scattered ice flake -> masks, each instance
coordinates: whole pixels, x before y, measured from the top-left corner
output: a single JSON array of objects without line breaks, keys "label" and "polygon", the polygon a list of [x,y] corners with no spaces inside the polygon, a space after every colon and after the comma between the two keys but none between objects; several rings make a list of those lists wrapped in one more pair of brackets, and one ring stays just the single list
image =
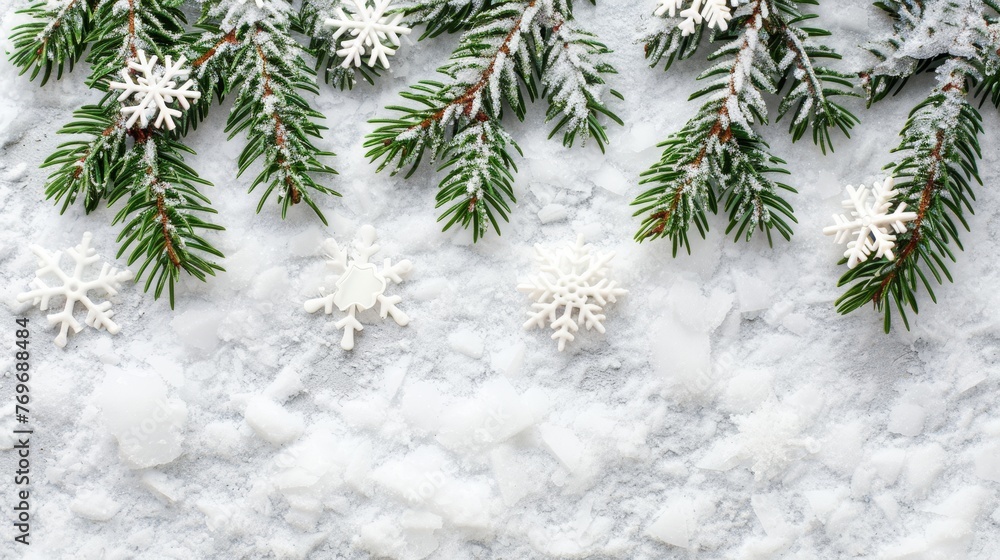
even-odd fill
[{"label": "scattered ice flake", "polygon": [[98,490],[90,492],[81,492],[70,504],[70,510],[79,517],[92,521],[104,522],[109,520],[115,516],[122,507],[110,498],[105,492]]},{"label": "scattered ice flake", "polygon": [[700,469],[719,471],[726,471],[731,469],[740,464],[741,460],[740,456],[741,450],[738,441],[726,439],[716,443],[702,458],[696,465]]},{"label": "scattered ice flake", "polygon": [[781,537],[787,534],[791,528],[784,515],[782,507],[776,495],[772,494],[754,494],[751,498],[751,504],[756,517],[767,534],[772,537]]},{"label": "scattered ice flake", "polygon": [[969,391],[988,379],[989,378],[985,371],[974,371],[964,376],[956,382],[956,389],[959,394],[964,393]]},{"label": "scattered ice flake", "polygon": [[712,332],[721,324],[732,307],[734,298],[732,294],[717,290],[713,291],[709,298],[703,295],[701,287],[696,283],[687,279],[680,279],[675,281],[668,294],[668,300],[677,319],[688,327],[700,332]]},{"label": "scattered ice flake", "polygon": [[580,501],[579,506],[564,523],[547,526],[544,531],[533,531],[529,536],[535,549],[547,557],[569,558],[592,557],[597,556],[601,551],[601,546],[608,538],[614,525],[610,518],[594,514],[594,497],[586,497]]},{"label": "scattered ice flake", "polygon": [[971,524],[979,515],[986,500],[991,497],[992,492],[981,486],[962,486],[938,503],[925,508],[927,512],[964,521]]},{"label": "scattered ice flake", "polygon": [[350,249],[341,249],[334,239],[325,241],[324,248],[329,258],[329,265],[338,276],[334,291],[317,298],[307,300],[304,305],[306,312],[313,313],[322,309],[327,314],[332,314],[335,306],[347,315],[335,324],[344,331],[341,343],[342,349],[351,350],[354,346],[354,333],[364,328],[356,317],[357,313],[373,307],[376,303],[380,304],[379,312],[382,319],[390,315],[399,326],[408,325],[409,317],[395,305],[403,301],[400,296],[385,296],[387,285],[401,283],[412,267],[410,261],[404,260],[393,265],[390,259],[385,259],[381,268],[369,261],[381,248],[376,243],[376,233],[372,226],[367,225],[360,228],[357,236]]},{"label": "scattered ice flake", "polygon": [[400,45],[399,35],[409,34],[412,30],[401,24],[403,12],[388,13],[392,0],[370,0],[374,3],[369,7],[367,0],[349,0],[354,7],[349,15],[340,5],[336,9],[337,19],[330,18],[325,21],[325,26],[336,30],[331,37],[336,41],[345,34],[349,37],[339,42],[337,55],[344,58],[342,68],[361,67],[363,56],[368,55],[367,66],[374,67],[377,60],[385,68],[389,68],[388,56],[393,56]]},{"label": "scattered ice flake", "polygon": [[648,336],[649,347],[654,360],[653,366],[663,379],[667,380],[684,394],[694,398],[700,398],[716,383],[712,377],[710,336],[707,332],[700,332],[685,326],[671,314],[665,314],[651,325]]},{"label": "scattered ice flake", "polygon": [[182,453],[183,431],[187,416],[187,408],[184,402],[167,397],[167,385],[158,376],[131,373],[107,366],[108,374],[96,394],[95,402],[101,410],[103,422],[107,428],[118,440],[121,458],[132,468],[146,468],[171,462]]},{"label": "scattered ice flake", "polygon": [[141,479],[144,486],[145,486],[159,498],[168,503],[174,503],[183,498],[184,493],[181,487],[182,482],[171,478],[162,472],[154,470],[148,470],[143,473]]},{"label": "scattered ice flake", "polygon": [[26,162],[20,162],[9,169],[5,169],[1,175],[0,173],[0,180],[13,183],[19,182],[21,180],[26,176],[28,167]]},{"label": "scattered ice flake", "polygon": [[593,328],[601,333],[605,333],[603,308],[608,303],[614,302],[628,292],[618,287],[615,281],[609,279],[609,263],[615,253],[594,253],[591,245],[585,245],[581,234],[575,244],[565,244],[553,250],[536,244],[536,259],[539,264],[539,273],[517,287],[518,291],[525,293],[533,300],[532,311],[528,313],[531,318],[523,325],[526,330],[534,327],[543,328],[549,323],[554,331],[551,338],[558,341],[558,350],[563,351],[567,343],[575,339],[574,333],[578,331],[581,323],[589,330]]},{"label": "scattered ice flake", "polygon": [[403,558],[406,550],[406,543],[402,533],[402,528],[398,521],[385,516],[361,527],[354,545],[378,558],[388,558],[399,559]]},{"label": "scattered ice flake", "polygon": [[905,475],[905,480],[918,496],[926,492],[937,477],[943,471],[948,454],[938,443],[929,443],[912,449],[907,455]]},{"label": "scattered ice flake", "polygon": [[[42,311],[48,311],[51,297],[62,297],[65,301],[62,310],[46,316],[50,325],[59,325],[60,331],[55,340],[55,345],[65,347],[69,328],[78,334],[84,327],[74,318],[74,309],[77,302],[81,302],[88,312],[85,321],[87,325],[99,330],[105,328],[110,334],[117,334],[121,328],[112,320],[111,301],[96,303],[90,296],[90,291],[98,291],[110,296],[116,295],[121,283],[132,278],[132,272],[125,270],[120,272],[105,262],[95,278],[88,280],[84,276],[90,266],[102,260],[91,245],[92,235],[88,232],[83,234],[80,244],[65,251],[73,263],[73,273],[66,273],[59,264],[64,251],[50,252],[36,244],[29,247],[40,260],[35,279],[31,281],[29,291],[18,294],[18,302],[30,301]],[[56,285],[50,286],[46,279],[49,275],[53,277]]]},{"label": "scattered ice flake", "polygon": [[117,100],[122,103],[122,114],[127,117],[125,126],[130,129],[138,119],[140,128],[147,128],[152,119],[155,128],[161,128],[165,123],[167,130],[173,130],[176,126],[173,119],[182,116],[182,111],[168,105],[176,100],[184,111],[191,107],[189,101],[199,100],[202,94],[195,89],[196,81],[189,79],[178,87],[177,81],[187,76],[190,71],[183,66],[187,59],[182,56],[175,64],[169,55],[165,59],[165,65],[157,65],[158,56],[147,59],[145,52],[139,48],[121,72],[124,82],[111,81],[107,86],[113,90],[123,90]]},{"label": "scattered ice flake", "polygon": [[272,539],[269,544],[275,558],[279,560],[307,560],[313,557],[312,553],[316,550],[324,543],[328,541],[329,536],[329,532],[325,531],[309,534],[297,533],[293,535],[281,535]]},{"label": "scattered ice flake", "polygon": [[833,489],[828,489],[807,491],[803,493],[807,500],[811,511],[816,518],[821,522],[825,524],[843,501],[848,498],[849,491],[845,488],[835,488]]},{"label": "scattered ice flake", "polygon": [[492,471],[502,498],[507,506],[515,506],[522,498],[544,489],[548,473],[543,463],[536,457],[523,452],[510,445],[502,444],[495,447],[490,454],[490,463]]},{"label": "scattered ice flake", "polygon": [[893,484],[898,478],[902,470],[906,460],[906,450],[897,448],[885,448],[879,450],[872,454],[870,461],[871,465],[880,478],[888,484]]},{"label": "scattered ice flake", "polygon": [[483,529],[490,525],[492,502],[488,483],[481,480],[457,478],[458,468],[439,448],[422,445],[404,457],[391,459],[375,469],[372,473],[373,480],[411,508],[431,511],[457,526]]},{"label": "scattered ice flake", "polygon": [[[834,215],[835,225],[824,228],[823,232],[827,235],[835,235],[835,243],[847,243],[847,250],[844,254],[849,268],[854,268],[860,263],[866,261],[874,251],[876,258],[886,257],[890,261],[895,259],[894,251],[896,235],[906,231],[905,222],[916,220],[918,213],[905,211],[906,203],[902,201],[893,212],[889,212],[897,192],[894,188],[894,180],[890,177],[882,183],[874,182],[870,191],[863,184],[856,190],[851,186],[847,185],[848,199],[843,201],[843,207],[850,210],[850,216],[842,215]],[[870,196],[874,197],[871,203],[867,202]]]},{"label": "scattered ice flake", "polygon": [[373,447],[370,441],[365,440],[356,447],[351,454],[343,476],[346,483],[359,492],[366,495],[370,494],[370,486],[368,478],[372,468],[373,456]]},{"label": "scattered ice flake", "polygon": [[516,341],[505,345],[501,345],[499,349],[491,352],[490,357],[491,366],[493,370],[503,374],[510,379],[518,378],[522,373],[524,367],[526,346],[522,341]]},{"label": "scattered ice flake", "polygon": [[671,545],[685,549],[689,547],[690,541],[691,526],[693,522],[693,505],[690,499],[682,497],[670,499],[655,521],[645,531],[646,535]]},{"label": "scattered ice flake", "polygon": [[207,352],[213,351],[219,345],[219,328],[225,319],[225,314],[221,311],[207,306],[201,309],[189,309],[181,313],[176,314],[169,323],[182,343],[187,347]]},{"label": "scattered ice flake", "polygon": [[439,431],[436,440],[446,447],[453,450],[469,450],[486,448],[511,438],[536,423],[536,415],[530,404],[520,396],[506,378],[497,377],[484,381],[473,399],[459,399],[441,409]]},{"label": "scattered ice flake", "polygon": [[629,177],[615,167],[606,163],[596,172],[591,177],[595,184],[611,193],[619,196],[623,196],[629,188]]},{"label": "scattered ice flake", "polygon": [[453,332],[448,335],[448,341],[451,348],[455,351],[474,359],[478,359],[482,357],[484,350],[484,342],[481,336],[471,329],[463,328]]},{"label": "scattered ice flake", "polygon": [[884,492],[872,498],[872,500],[875,504],[891,522],[896,523],[900,520],[900,505],[890,492]]},{"label": "scattered ice flake", "polygon": [[245,412],[245,418],[248,424],[260,437],[273,444],[280,445],[293,441],[301,435],[304,429],[304,422],[300,415],[290,412],[270,398],[262,395],[250,397]]},{"label": "scattered ice flake", "polygon": [[893,407],[889,414],[888,431],[910,437],[918,435],[923,431],[924,424],[926,416],[926,412],[924,408],[915,404],[906,402],[900,402]]},{"label": "scattered ice flake", "polygon": [[771,286],[762,279],[750,276],[742,272],[734,272],[733,276],[740,312],[745,315],[758,313],[771,307],[773,296]]},{"label": "scattered ice flake", "polygon": [[550,203],[540,209],[538,212],[539,221],[543,224],[547,224],[564,220],[567,218],[567,210],[564,205],[555,203]]},{"label": "scattered ice flake", "polygon": [[747,370],[736,373],[729,381],[720,399],[720,404],[730,412],[739,413],[748,413],[756,409],[760,404],[769,399],[773,395],[772,382],[773,374],[769,371]]},{"label": "scattered ice flake", "polygon": [[977,477],[981,479],[996,482],[1000,482],[1000,444],[993,443],[986,446],[975,452],[974,467],[974,471]]},{"label": "scattered ice flake", "polygon": [[327,431],[317,431],[306,438],[282,449],[273,461],[275,469],[268,486],[278,490],[289,506],[284,518],[289,524],[303,531],[315,530],[323,512],[344,483],[344,476],[355,451],[364,451],[364,442],[359,443],[342,441]]},{"label": "scattered ice flake", "polygon": [[436,431],[441,424],[441,416],[446,402],[437,386],[427,381],[414,381],[406,384],[400,399],[400,410],[405,420],[416,428],[430,432]]},{"label": "scattered ice flake", "polygon": [[584,450],[584,446],[573,430],[549,423],[544,423],[539,426],[542,441],[545,446],[571,474],[581,466]]},{"label": "scattered ice flake", "polygon": [[263,392],[264,395],[278,402],[283,402],[303,391],[304,387],[299,374],[296,370],[291,367],[284,367],[276,376],[274,380]]}]

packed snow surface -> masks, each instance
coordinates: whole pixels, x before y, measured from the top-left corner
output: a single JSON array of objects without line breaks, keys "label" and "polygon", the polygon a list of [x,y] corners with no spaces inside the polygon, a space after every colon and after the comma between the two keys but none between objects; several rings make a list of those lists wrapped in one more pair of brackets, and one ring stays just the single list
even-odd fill
[{"label": "packed snow surface", "polygon": [[[189,139],[198,154],[187,161],[216,186],[205,188],[227,229],[210,238],[225,253],[226,272],[206,283],[183,281],[174,310],[127,282],[114,299],[120,335],[85,328],[57,349],[43,313],[15,300],[33,278],[36,260],[28,246],[69,247],[90,230],[100,255],[115,255],[114,209],[60,213],[42,194],[46,171],[37,167],[62,139],[53,134],[76,107],[100,98],[83,86],[83,68],[40,89],[0,62],[0,291],[9,334],[18,315],[31,319],[33,545],[16,545],[11,523],[0,523],[0,557],[41,559],[288,558],[622,558],[992,558],[1000,547],[1000,330],[996,232],[1000,230],[998,114],[986,104],[982,187],[949,284],[936,289],[937,305],[923,294],[911,329],[882,334],[882,320],[868,308],[843,317],[834,311],[842,250],[821,233],[839,208],[844,186],[880,180],[907,113],[931,86],[930,79],[912,79],[904,93],[865,111],[861,100],[850,105],[864,121],[826,157],[806,140],[792,145],[783,122],[762,130],[775,154],[787,160],[798,222],[792,241],[736,243],[724,235],[724,217],[712,217],[707,240],[694,240],[693,254],[671,258],[669,241],[636,244],[629,202],[639,191],[637,176],[659,156],[655,145],[695,113],[688,101],[704,58],[677,63],[668,73],[646,67],[636,37],[657,3],[576,2],[577,17],[615,50],[612,83],[627,99],[609,103],[627,125],[612,126],[606,155],[592,145],[567,149],[549,139],[540,104],[509,130],[525,153],[517,159],[517,206],[503,233],[472,244],[470,231],[440,232],[433,206],[438,175],[427,165],[408,180],[379,173],[364,159],[363,137],[408,84],[433,76],[455,42],[447,37],[404,45],[379,83],[343,93],[325,85],[315,101],[330,128],[318,147],[336,152],[332,185],[345,196],[318,200],[331,222],[326,229],[306,207],[292,209],[284,222],[273,204],[256,214],[257,197],[245,193],[254,169],[234,180],[242,138],[225,141],[226,108],[217,108]],[[521,331],[530,302],[515,290],[533,271],[533,245],[572,241],[580,234],[599,251],[614,251],[613,274],[630,293],[606,310],[606,334],[585,330],[560,354],[545,330]],[[405,329],[363,310],[364,339],[352,352],[342,351],[336,323],[301,310],[326,282],[323,239],[352,240],[364,223],[376,226],[383,255],[413,261],[413,272],[397,290],[412,321]],[[819,10],[848,69],[865,55],[857,46],[886,27],[884,20],[866,0],[830,1]],[[0,506],[13,499],[12,378],[0,382]],[[9,1],[1,5],[3,38],[18,20]],[[13,352],[6,352],[3,371],[12,371]]]}]

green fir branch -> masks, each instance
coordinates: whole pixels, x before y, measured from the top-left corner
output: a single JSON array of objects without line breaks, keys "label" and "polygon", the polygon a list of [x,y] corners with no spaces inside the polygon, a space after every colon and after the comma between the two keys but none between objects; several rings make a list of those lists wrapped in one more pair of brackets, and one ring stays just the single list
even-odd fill
[{"label": "green fir branch", "polygon": [[319,149],[314,142],[326,128],[317,123],[324,115],[312,107],[302,94],[318,95],[314,71],[304,60],[305,52],[291,35],[302,27],[287,4],[279,0],[266,0],[264,9],[232,0],[206,5],[199,22],[202,32],[189,51],[193,59],[192,65],[202,90],[212,92],[220,99],[232,93],[235,97],[225,130],[231,139],[245,132],[248,141],[238,159],[238,175],[242,175],[258,161],[262,162],[262,169],[252,180],[249,192],[262,189],[257,209],[258,214],[268,201],[277,198],[283,219],[293,204],[304,203],[313,210],[323,223],[327,222],[314,197],[318,194],[341,196],[338,192],[320,182],[315,176],[337,174],[335,170],[319,159],[334,156],[332,152]]},{"label": "green fir branch", "polygon": [[481,239],[491,225],[499,235],[501,219],[507,222],[514,198],[512,183],[516,168],[507,146],[521,151],[502,127],[504,111],[510,111],[520,120],[525,120],[527,103],[543,96],[550,101],[546,119],[555,122],[553,135],[562,131],[565,146],[592,138],[602,150],[607,141],[603,118],[622,123],[601,101],[602,76],[615,70],[603,60],[610,51],[586,31],[576,29],[568,3],[549,0],[497,1],[476,15],[447,64],[438,71],[446,78],[442,81],[423,80],[401,94],[410,104],[386,107],[399,116],[372,120],[379,126],[366,140],[367,156],[373,161],[380,161],[379,171],[391,166],[393,175],[408,166],[407,177],[413,173],[425,157],[432,161],[442,160],[448,172],[439,187],[438,206],[447,208],[441,218],[445,230],[456,224],[473,229],[473,240]]},{"label": "green fir branch", "polygon": [[791,116],[789,128],[793,141],[798,141],[811,129],[814,143],[819,146],[825,155],[828,147],[833,151],[830,129],[836,127],[848,138],[854,125],[861,121],[847,109],[832,99],[838,97],[858,97],[852,76],[824,66],[817,66],[815,62],[822,59],[840,60],[841,56],[827,46],[818,43],[815,39],[831,35],[828,31],[801,25],[818,17],[816,14],[804,14],[799,9],[798,4],[819,4],[816,0],[799,0],[795,2],[786,1],[775,2],[782,16],[776,24],[772,49],[772,59],[779,62],[778,70],[783,75],[777,86],[778,92],[785,92],[779,107],[776,121],[780,121],[786,114]]},{"label": "green fir branch", "polygon": [[906,231],[897,235],[894,260],[872,259],[846,271],[838,283],[848,288],[836,303],[839,311],[846,314],[870,303],[883,315],[884,330],[889,333],[894,313],[909,330],[908,312],[918,313],[918,294],[925,289],[932,302],[937,300],[932,285],[953,280],[946,263],[957,260],[954,248],[962,249],[958,225],[970,229],[964,213],[973,213],[973,182],[982,185],[977,165],[982,156],[978,139],[986,125],[969,97],[980,97],[980,106],[988,100],[1000,108],[1000,24],[1000,4],[995,0],[927,3],[915,0],[886,0],[876,3],[892,20],[894,32],[868,46],[878,61],[861,73],[869,104],[898,93],[913,75],[933,70],[937,75],[937,86],[912,111],[901,133],[902,143],[892,151],[902,158],[889,165],[902,201],[917,213],[917,219],[907,225]]},{"label": "green fir branch", "polygon": [[252,181],[249,192],[264,186],[257,209],[258,214],[268,200],[275,194],[281,206],[281,214],[284,219],[291,205],[305,202],[326,225],[326,219],[313,198],[314,193],[341,196],[337,192],[316,180],[312,174],[337,174],[334,169],[319,161],[319,157],[332,157],[334,153],[318,149],[311,139],[321,137],[322,126],[315,121],[323,118],[323,114],[311,108],[300,92],[318,94],[312,70],[301,57],[301,50],[286,31],[268,22],[261,22],[251,30],[234,56],[231,81],[226,90],[239,89],[226,128],[230,138],[245,131],[248,143],[238,159],[238,175],[242,175],[258,159],[263,160],[263,169]]},{"label": "green fir branch", "polygon": [[86,38],[90,33],[92,21],[88,0],[65,0],[60,4],[44,1],[33,4],[15,13],[30,16],[33,20],[15,27],[10,37],[15,49],[10,56],[11,63],[21,69],[20,74],[30,73],[29,79],[33,81],[42,72],[41,86],[46,84],[54,68],[57,80],[61,78],[65,66],[71,71],[87,47]]},{"label": "green fir branch", "polygon": [[848,313],[870,303],[884,316],[884,330],[889,333],[894,309],[908,329],[907,309],[918,312],[917,292],[923,287],[933,302],[937,302],[930,278],[940,285],[946,279],[953,281],[945,262],[957,260],[951,246],[962,249],[957,223],[969,229],[964,213],[973,211],[972,181],[982,185],[976,162],[982,157],[978,135],[983,132],[982,115],[968,102],[967,87],[972,70],[964,61],[954,59],[942,68],[938,87],[913,109],[902,132],[902,142],[893,151],[903,154],[902,159],[889,166],[902,202],[917,212],[917,219],[898,237],[895,260],[873,259],[860,264],[843,275],[838,285],[850,287],[837,301],[838,312]]},{"label": "green fir branch", "polygon": [[127,253],[127,264],[141,262],[135,278],[146,278],[144,290],[153,289],[154,298],[159,298],[166,288],[172,308],[175,301],[175,285],[182,271],[202,281],[224,269],[210,259],[225,256],[200,236],[202,230],[223,230],[221,226],[210,223],[200,216],[215,213],[208,199],[198,191],[197,185],[211,186],[209,182],[202,179],[183,162],[183,154],[195,152],[168,135],[151,134],[147,136],[137,135],[134,144],[116,163],[116,167],[111,174],[116,180],[108,196],[110,205],[124,199],[124,204],[113,221],[124,225],[118,237],[120,245],[117,258]]},{"label": "green fir branch", "polygon": [[[697,78],[706,84],[689,98],[705,100],[695,116],[662,143],[661,159],[642,174],[640,183],[649,187],[632,202],[637,209],[634,215],[643,217],[635,240],[670,238],[675,257],[680,249],[690,252],[690,230],[692,223],[703,238],[709,229],[708,213],[718,213],[720,204],[728,216],[727,234],[734,234],[735,239],[750,240],[756,230],[764,233],[771,245],[774,232],[788,240],[796,219],[784,193],[795,193],[792,187],[775,179],[774,174],[787,174],[783,160],[773,155],[754,127],[769,124],[765,96],[785,92],[776,117],[791,116],[789,132],[795,142],[811,129],[814,141],[824,151],[832,147],[830,129],[836,127],[847,135],[858,119],[831,98],[855,95],[849,76],[815,64],[816,59],[840,57],[816,40],[829,34],[817,28],[802,25],[815,17],[800,11],[799,4],[815,4],[815,0],[751,0],[737,8],[724,31],[710,31],[710,41],[722,40],[726,42],[708,57],[713,64]],[[666,66],[695,54],[707,24],[697,25],[687,37],[678,26],[680,18],[660,17],[660,27],[647,36],[646,54],[653,67],[666,58]]]},{"label": "green fir branch", "polygon": [[107,94],[100,104],[84,106],[74,112],[74,120],[59,130],[59,134],[71,134],[79,137],[61,144],[42,164],[42,168],[55,167],[55,171],[50,175],[45,187],[46,198],[61,204],[60,213],[64,213],[81,195],[86,213],[96,209],[108,193],[108,187],[113,181],[113,165],[124,153],[127,139],[119,104],[114,99],[114,94]]},{"label": "green fir branch", "polygon": [[491,9],[497,2],[490,0],[403,0],[395,11],[402,11],[405,15],[405,21],[414,26],[424,24],[425,28],[419,40],[436,37],[444,33],[454,33],[468,30],[479,14]]}]

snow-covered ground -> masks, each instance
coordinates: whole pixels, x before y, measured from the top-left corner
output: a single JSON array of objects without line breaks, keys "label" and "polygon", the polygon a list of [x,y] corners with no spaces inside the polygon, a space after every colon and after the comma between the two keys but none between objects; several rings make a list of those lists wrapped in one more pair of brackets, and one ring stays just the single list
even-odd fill
[{"label": "snow-covered ground", "polygon": [[[334,185],[345,197],[320,200],[332,226],[324,228],[307,208],[295,209],[284,222],[272,206],[255,216],[257,197],[244,194],[250,177],[234,179],[241,138],[226,142],[221,108],[191,137],[191,165],[216,185],[207,190],[227,230],[215,236],[229,271],[208,283],[183,282],[175,311],[128,283],[115,301],[118,336],[86,329],[58,350],[40,312],[15,302],[36,269],[30,242],[54,249],[72,246],[89,230],[100,254],[114,256],[113,210],[59,212],[42,194],[46,171],[37,167],[61,139],[53,134],[77,106],[96,99],[78,72],[40,89],[0,62],[0,292],[10,348],[14,317],[24,312],[32,324],[33,545],[14,545],[12,524],[0,522],[0,557],[45,559],[206,558],[688,558],[993,558],[1000,549],[1000,450],[997,255],[1000,116],[987,105],[980,197],[950,284],[937,289],[938,305],[923,297],[912,330],[883,335],[881,318],[868,308],[844,317],[834,312],[841,249],[820,233],[839,209],[844,186],[878,180],[907,113],[929,84],[915,79],[904,94],[867,111],[854,102],[863,124],[827,158],[805,140],[792,146],[782,122],[764,132],[775,153],[788,161],[798,223],[791,243],[732,243],[719,216],[691,256],[670,257],[669,242],[634,244],[630,201],[638,191],[636,177],[659,155],[654,143],[681,127],[696,107],[686,101],[702,62],[687,60],[666,73],[646,66],[636,39],[653,3],[601,0],[596,8],[578,0],[578,15],[616,51],[614,85],[627,99],[612,105],[627,125],[613,128],[607,155],[592,146],[567,150],[549,140],[540,105],[510,131],[523,148],[512,223],[474,246],[468,232],[439,233],[433,204],[438,176],[427,166],[408,180],[377,174],[364,157],[363,137],[407,84],[430,76],[452,47],[453,37],[405,45],[385,80],[345,93],[325,86],[316,102],[331,128],[320,146],[336,151]],[[533,244],[573,241],[580,232],[601,251],[616,250],[612,274],[630,293],[608,307],[607,334],[585,333],[560,354],[546,331],[521,331],[531,301],[515,287],[534,271]],[[413,261],[407,282],[391,288],[411,322],[405,328],[366,311],[354,351],[342,351],[334,317],[302,310],[324,282],[323,238],[348,243],[364,223],[376,226],[383,257]],[[883,24],[865,0],[828,0],[820,13],[850,65],[860,60],[859,45]],[[12,378],[0,382],[0,519],[10,519],[13,503]],[[8,0],[2,4],[4,38],[16,21]],[[3,352],[3,371],[11,371],[12,352]]]}]

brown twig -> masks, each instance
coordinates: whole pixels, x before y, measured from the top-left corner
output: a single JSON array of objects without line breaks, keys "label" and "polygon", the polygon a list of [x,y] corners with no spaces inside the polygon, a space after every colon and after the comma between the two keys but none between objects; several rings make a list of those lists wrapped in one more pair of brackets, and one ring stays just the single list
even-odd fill
[{"label": "brown twig", "polygon": [[[302,195],[291,175],[291,167],[281,150],[287,144],[287,140],[281,117],[275,110],[270,116],[274,124],[274,131],[275,135],[274,144],[278,149],[276,162],[284,171],[284,181],[287,195],[293,204],[301,203]],[[269,96],[273,95],[273,90],[271,86],[271,78],[267,68],[267,57],[259,43],[255,43],[255,48],[261,60],[261,69],[264,92],[262,98],[262,102]],[[258,34],[262,31],[260,27],[256,28]]]},{"label": "brown twig", "polygon": [[237,44],[236,32],[234,28],[221,38],[208,50],[192,63],[192,67],[199,67],[209,61],[224,44]]},{"label": "brown twig", "polygon": [[[690,170],[697,170],[707,155],[709,140],[715,137],[719,138],[720,144],[725,144],[734,137],[729,123],[728,104],[723,100],[716,115],[716,119],[708,133],[697,156],[686,167]],[[655,213],[650,216],[657,223],[641,239],[662,234],[679,206],[686,188],[691,182],[690,176],[685,184],[675,189],[669,208]],[[735,77],[739,58],[737,54],[736,61],[730,71],[730,78],[728,86],[730,97],[739,94],[736,90]],[[757,7],[744,21],[751,26],[761,13],[761,3],[758,2]],[[749,42],[745,37],[740,49],[741,52],[749,47]],[[759,217],[763,210],[758,206],[755,210]]]},{"label": "brown twig", "polygon": [[[464,114],[468,115],[471,111],[473,102],[480,90],[488,84],[491,76],[497,71],[496,65],[500,54],[510,54],[510,43],[516,35],[520,33],[523,20],[523,13],[515,22],[492,58],[489,65],[480,77],[478,81],[471,86],[461,95],[450,102],[426,119],[408,129],[421,128],[428,128],[432,123],[440,120],[451,106],[462,106]],[[535,6],[537,0],[531,0],[527,5],[525,11]]]}]

